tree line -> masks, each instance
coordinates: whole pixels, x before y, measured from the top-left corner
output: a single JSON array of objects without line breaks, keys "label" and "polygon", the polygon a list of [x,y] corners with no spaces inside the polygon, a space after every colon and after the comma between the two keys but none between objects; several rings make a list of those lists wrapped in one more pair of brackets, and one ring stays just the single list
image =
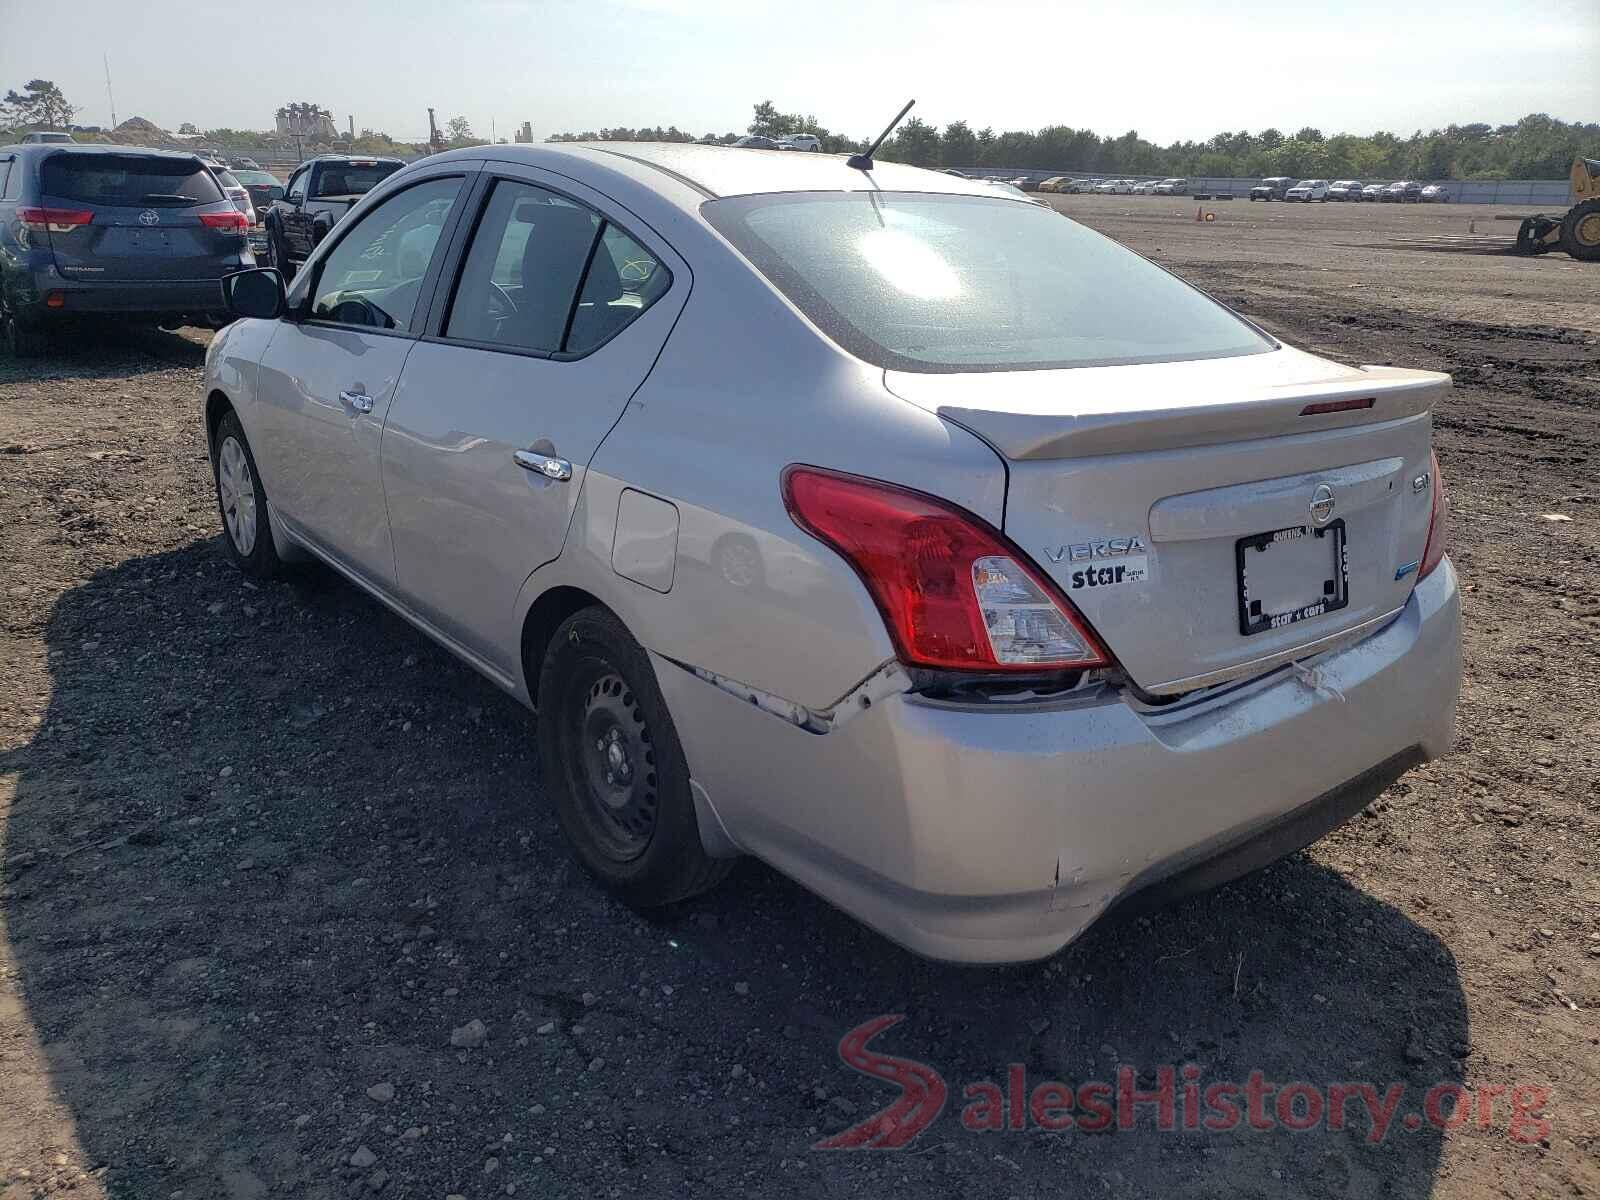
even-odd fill
[{"label": "tree line", "polygon": [[[1436,180],[1565,178],[1574,156],[1600,157],[1600,123],[1566,122],[1540,112],[1506,125],[1464,124],[1402,137],[1392,132],[1327,134],[1309,125],[1289,134],[1274,128],[1222,132],[1204,141],[1178,141],[1162,147],[1131,131],[1112,137],[1065,125],[1049,125],[1037,130],[974,129],[964,120],[939,127],[911,115],[879,152],[879,158],[933,168],[1047,170],[1106,175],[1218,177],[1286,176],[1375,179],[1414,178]],[[0,129],[65,128],[77,111],[52,81],[36,79],[0,98]],[[865,141],[826,129],[812,113],[782,113],[770,99],[754,105],[747,133],[775,137],[802,132],[816,135],[828,153],[860,150]],[[732,143],[743,135],[733,132],[696,134],[670,125],[634,128],[622,127],[554,134],[546,141],[636,141]],[[383,131],[365,129],[353,140],[340,143],[358,153],[418,154],[428,152],[428,144],[396,141]],[[274,135],[219,127],[201,133],[207,143],[223,148],[258,145]],[[451,147],[483,144],[465,117],[449,118],[442,133]],[[310,103],[285,106],[284,113],[325,111]],[[196,127],[186,123],[179,132],[193,136]]]},{"label": "tree line", "polygon": [[[1288,134],[1275,128],[1220,133],[1204,141],[1178,141],[1162,147],[1130,131],[1115,137],[1058,124],[1028,131],[973,130],[965,120],[939,127],[911,115],[879,152],[878,158],[932,168],[1062,170],[1089,174],[1214,177],[1294,176],[1299,178],[1564,179],[1575,155],[1600,156],[1600,123],[1567,122],[1540,113],[1503,126],[1477,122],[1403,136],[1382,131],[1368,135],[1330,134],[1309,126]],[[747,133],[773,137],[802,132],[817,134],[826,152],[839,153],[859,150],[865,142],[827,130],[811,114],[783,113],[769,100],[756,104]],[[632,129],[625,127],[553,135],[548,141],[638,140],[730,144],[742,135],[733,132],[695,136],[674,126]]]}]

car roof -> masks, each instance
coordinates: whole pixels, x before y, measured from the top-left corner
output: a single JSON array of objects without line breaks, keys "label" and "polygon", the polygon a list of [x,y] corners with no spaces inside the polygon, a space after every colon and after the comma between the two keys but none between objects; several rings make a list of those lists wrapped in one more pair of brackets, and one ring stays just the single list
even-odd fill
[{"label": "car roof", "polygon": [[405,164],[405,160],[392,156],[370,155],[354,155],[331,153],[314,156],[302,161],[296,168],[319,162],[376,162]]},{"label": "car roof", "polygon": [[425,161],[436,162],[446,159],[492,159],[550,168],[564,158],[581,160],[597,167],[623,168],[628,163],[643,165],[688,185],[705,198],[806,191],[903,191],[944,193],[994,197],[995,192],[979,181],[898,163],[877,161],[870,172],[846,166],[847,156],[818,153],[789,155],[702,144],[609,141],[586,143],[545,143],[537,145],[496,145],[452,151]]},{"label": "car roof", "polygon": [[60,143],[31,143],[0,147],[0,151],[27,152],[37,154],[87,154],[92,155],[133,154],[177,160],[196,160],[200,157],[192,151],[176,151],[150,147],[108,144]]}]

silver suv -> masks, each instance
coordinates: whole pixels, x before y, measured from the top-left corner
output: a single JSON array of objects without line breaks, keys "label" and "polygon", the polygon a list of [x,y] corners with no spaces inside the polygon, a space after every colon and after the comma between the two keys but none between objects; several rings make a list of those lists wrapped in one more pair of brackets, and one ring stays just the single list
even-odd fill
[{"label": "silver suv", "polygon": [[660,905],[710,887],[740,852],[757,855],[901,943],[936,958],[994,962],[1050,955],[1126,894],[1203,887],[1304,845],[1363,806],[1409,766],[1449,749],[1460,670],[1459,607],[1429,416],[1449,377],[1388,367],[1349,368],[1288,347],[1155,265],[1063,216],[960,177],[885,163],[861,171],[832,156],[613,143],[466,149],[429,158],[382,182],[320,245],[287,291],[271,269],[235,274],[227,289],[238,320],[210,345],[202,400],[228,554],[252,577],[315,557],[369,592],[537,713],[544,783],[580,861],[628,902]]}]

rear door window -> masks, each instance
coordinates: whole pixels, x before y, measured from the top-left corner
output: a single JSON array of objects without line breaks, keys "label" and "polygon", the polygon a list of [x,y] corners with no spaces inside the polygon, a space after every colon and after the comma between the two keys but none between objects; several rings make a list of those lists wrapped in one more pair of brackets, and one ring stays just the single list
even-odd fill
[{"label": "rear door window", "polygon": [[80,203],[112,207],[182,208],[215,203],[225,199],[212,175],[198,161],[133,155],[56,153],[45,159],[41,171],[41,191],[48,197]]},{"label": "rear door window", "polygon": [[552,356],[581,356],[597,348],[634,320],[671,287],[671,273],[645,246],[592,210],[536,185],[503,179],[496,182],[466,256],[444,331],[447,337]]}]

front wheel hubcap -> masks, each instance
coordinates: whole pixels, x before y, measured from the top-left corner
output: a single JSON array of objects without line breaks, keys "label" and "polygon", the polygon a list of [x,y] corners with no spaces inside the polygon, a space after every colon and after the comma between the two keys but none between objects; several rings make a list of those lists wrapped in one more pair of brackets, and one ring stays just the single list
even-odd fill
[{"label": "front wheel hubcap", "polygon": [[580,719],[580,750],[586,816],[606,854],[619,862],[637,858],[648,846],[655,827],[657,808],[657,781],[655,751],[650,730],[637,696],[618,673],[606,672],[592,682],[585,695]]},{"label": "front wheel hubcap", "polygon": [[239,441],[231,436],[224,440],[219,451],[217,477],[219,500],[223,518],[230,539],[240,556],[249,556],[253,550],[257,535],[257,496],[253,477],[248,460]]}]

